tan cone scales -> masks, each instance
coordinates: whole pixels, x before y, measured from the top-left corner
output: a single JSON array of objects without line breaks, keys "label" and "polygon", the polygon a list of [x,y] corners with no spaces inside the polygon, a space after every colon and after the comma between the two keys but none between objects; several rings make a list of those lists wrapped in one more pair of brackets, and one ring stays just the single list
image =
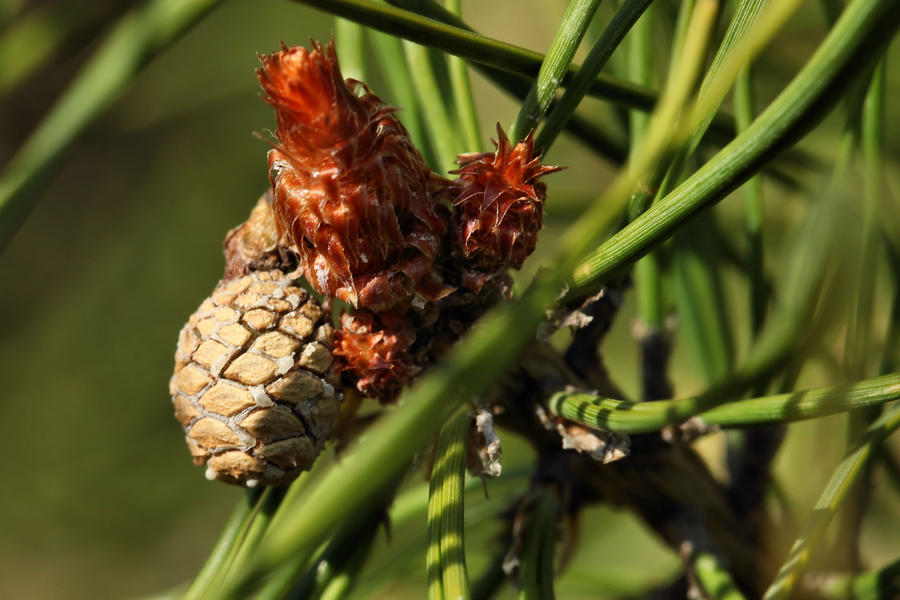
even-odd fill
[{"label": "tan cone scales", "polygon": [[328,317],[316,301],[277,270],[252,272],[244,277],[221,282],[193,315],[180,333],[174,374],[169,385],[177,418],[185,429],[187,442],[197,465],[207,464],[207,478],[249,486],[286,484],[312,465],[331,433],[340,408],[341,393],[333,370],[331,348],[332,330]]}]

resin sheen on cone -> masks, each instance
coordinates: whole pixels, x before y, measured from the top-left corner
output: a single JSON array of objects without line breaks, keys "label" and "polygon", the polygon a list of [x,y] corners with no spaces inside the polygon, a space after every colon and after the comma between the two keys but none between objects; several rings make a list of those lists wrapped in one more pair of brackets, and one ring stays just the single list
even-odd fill
[{"label": "resin sheen on cone", "polygon": [[446,192],[450,182],[432,173],[391,109],[360,82],[342,79],[333,46],[314,43],[311,50],[296,46],[262,57],[258,76],[268,102],[276,109],[278,143],[268,157],[274,193],[274,209],[278,228],[299,255],[306,279],[321,293],[373,311],[382,311],[436,299],[452,291],[433,272],[433,262],[441,250],[441,237],[448,229],[448,212],[435,198]]}]

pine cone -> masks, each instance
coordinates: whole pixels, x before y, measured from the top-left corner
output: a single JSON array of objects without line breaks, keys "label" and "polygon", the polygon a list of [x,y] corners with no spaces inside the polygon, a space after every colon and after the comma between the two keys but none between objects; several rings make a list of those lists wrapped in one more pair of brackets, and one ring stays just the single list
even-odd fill
[{"label": "pine cone", "polygon": [[341,319],[341,328],[335,332],[335,344],[334,353],[341,361],[340,370],[350,372],[358,390],[365,396],[379,398],[383,403],[392,400],[399,392],[420,370],[419,363],[411,353],[411,348],[416,340],[416,334],[407,317],[390,314],[376,315],[364,309],[342,314]]},{"label": "pine cone", "polygon": [[279,270],[254,272],[240,278],[221,282],[189,320],[179,335],[175,369],[170,386],[176,417],[185,429],[187,443],[197,465],[207,464],[207,477],[248,486],[286,484],[312,465],[330,434],[338,415],[342,397],[332,365],[331,340],[333,332],[326,313],[304,290],[296,287]]},{"label": "pine cone", "polygon": [[441,235],[446,231],[449,214],[433,197],[450,184],[430,171],[393,111],[360,82],[342,79],[333,46],[314,43],[311,51],[301,47],[283,48],[280,52],[262,56],[258,78],[276,115],[278,146],[270,151],[268,159],[275,194],[274,207],[278,227],[299,254],[306,278],[318,292],[377,312],[401,305],[439,298],[450,291],[432,272],[432,265],[441,248]]},{"label": "pine cone", "polygon": [[498,123],[497,152],[466,154],[458,156],[459,169],[453,172],[460,175],[454,183],[457,226],[455,244],[480,272],[493,272],[508,267],[519,268],[535,248],[538,232],[543,226],[543,204],[546,193],[545,185],[537,180],[542,176],[556,171],[560,168],[540,165],[540,156],[534,156],[533,132],[513,147]]}]

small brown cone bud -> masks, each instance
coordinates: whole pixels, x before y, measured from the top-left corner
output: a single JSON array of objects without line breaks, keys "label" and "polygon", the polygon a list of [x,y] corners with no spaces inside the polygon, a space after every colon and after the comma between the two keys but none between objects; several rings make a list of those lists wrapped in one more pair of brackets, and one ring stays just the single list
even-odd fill
[{"label": "small brown cone bud", "polygon": [[455,171],[459,178],[454,182],[457,225],[455,243],[480,271],[490,272],[509,267],[520,268],[525,260],[534,250],[539,230],[543,227],[543,204],[546,193],[545,185],[537,180],[542,176],[557,171],[558,167],[540,165],[540,156],[534,154],[533,132],[513,147],[498,124],[497,152],[460,155],[457,160],[462,167]]},{"label": "small brown cone bud", "polygon": [[335,332],[334,355],[342,360],[340,370],[350,372],[358,390],[367,397],[378,397],[383,403],[394,399],[399,392],[419,371],[418,362],[410,351],[416,339],[416,332],[403,316],[388,314],[376,315],[363,309],[342,314],[340,329]]},{"label": "small brown cone bud", "polygon": [[332,329],[325,312],[307,292],[295,286],[279,270],[251,272],[239,278],[222,281],[191,317],[180,333],[170,388],[176,416],[184,428],[195,465],[207,465],[207,477],[248,486],[289,484],[301,471],[310,468],[331,433],[339,413],[342,397],[331,362]]}]

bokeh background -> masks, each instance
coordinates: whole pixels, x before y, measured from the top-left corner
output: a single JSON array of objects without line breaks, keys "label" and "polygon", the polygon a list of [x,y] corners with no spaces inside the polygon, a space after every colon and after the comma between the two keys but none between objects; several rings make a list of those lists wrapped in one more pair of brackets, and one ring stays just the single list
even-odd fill
[{"label": "bokeh background", "polygon": [[[274,126],[270,108],[259,99],[255,77],[256,53],[330,36],[332,18],[287,1],[230,0],[152,62],[129,89],[78,142],[35,211],[0,258],[0,441],[0,598],[122,598],[147,596],[177,587],[195,574],[241,491],[204,480],[202,470],[192,466],[166,392],[176,336],[183,322],[221,277],[221,244],[225,231],[242,221],[267,184],[264,143],[251,134]],[[0,83],[30,57],[28,41],[8,44],[15,24],[42,11],[64,15],[52,26],[75,29],[53,57],[15,88],[0,87],[0,164],[4,164],[95,46],[94,34],[134,3],[110,0],[96,1],[0,1]],[[596,598],[638,593],[666,580],[678,569],[679,560],[626,512],[597,507],[581,516],[578,551],[556,590],[560,598]],[[776,468],[787,509],[802,522],[845,446],[841,416],[792,426]],[[561,139],[546,161],[570,167],[549,179],[548,226],[536,255],[520,276],[527,280],[567,221],[604,188],[615,168],[569,139]],[[423,597],[425,520],[396,527],[390,544],[381,533],[372,563],[356,592],[368,597]],[[558,0],[463,2],[466,19],[484,33],[538,50],[546,48],[566,4]],[[809,3],[764,55],[758,67],[760,103],[772,98],[824,37],[825,21],[817,3]],[[525,444],[502,432],[508,480],[491,483],[492,499],[486,502],[478,485],[468,499],[471,515],[484,520],[467,538],[472,573],[477,576],[498,531],[489,514],[523,486],[531,455]],[[863,557],[873,568],[900,555],[900,495],[877,469],[877,485],[863,540]],[[803,197],[769,181],[765,186],[770,263],[776,271],[787,241],[805,209]],[[629,393],[637,390],[637,349],[631,337],[634,304],[629,296],[603,349],[613,376]],[[900,121],[898,54],[895,43],[889,60],[886,143],[888,172],[893,192],[897,192]],[[497,121],[508,127],[517,106],[475,75],[474,86],[486,150]],[[739,353],[747,347],[746,292],[735,272],[724,273]],[[704,382],[688,348],[677,343],[672,370],[678,396],[700,390]],[[827,159],[835,158],[842,119],[834,114],[802,145]],[[883,340],[890,288],[883,264],[877,294],[874,344]],[[741,232],[740,193],[714,210],[724,231]],[[826,353],[801,374],[801,386],[837,381]],[[703,452],[721,473],[721,435],[703,440]],[[600,120],[614,121],[610,108],[593,101],[588,106]],[[376,72],[369,83],[390,102]],[[410,486],[422,485],[423,474],[413,473]],[[597,19],[601,24],[611,8],[603,6]],[[830,344],[842,347],[838,330]]]}]

